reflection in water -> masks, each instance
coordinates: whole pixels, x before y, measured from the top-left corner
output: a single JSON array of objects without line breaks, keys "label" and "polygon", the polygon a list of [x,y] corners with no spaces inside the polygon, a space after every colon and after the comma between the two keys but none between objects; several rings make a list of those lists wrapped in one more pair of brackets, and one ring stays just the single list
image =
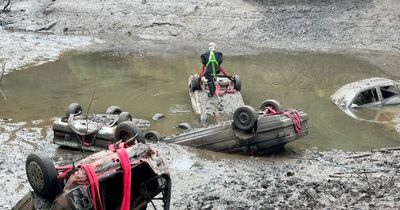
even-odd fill
[{"label": "reflection in water", "polygon": [[354,114],[358,119],[376,123],[389,124],[393,127],[394,126],[396,126],[396,121],[397,117],[400,113],[400,106],[387,106],[380,109],[353,109],[353,111],[352,111]]},{"label": "reflection in water", "polygon": [[0,87],[0,93],[2,97],[2,98],[5,102],[7,100],[7,96],[4,92],[1,86]]},{"label": "reflection in water", "polygon": [[[178,123],[187,122],[194,127],[200,127],[199,117],[193,113],[187,91],[187,80],[189,76],[200,69],[199,55],[179,56],[151,56],[139,57],[135,55],[112,56],[106,53],[69,53],[58,61],[31,68],[22,72],[15,72],[7,76],[2,82],[4,92],[9,100],[0,102],[2,118],[13,118],[18,121],[29,121],[33,119],[48,119],[46,123],[51,124],[51,117],[63,115],[68,104],[72,102],[79,102],[86,109],[95,90],[95,96],[90,112],[104,112],[109,105],[118,105],[135,117],[149,119],[156,113],[164,113],[166,117],[159,121],[152,121],[152,129],[157,129],[163,134],[175,134]],[[233,74],[240,74],[242,82],[242,94],[246,103],[257,108],[264,99],[275,98],[286,107],[303,108],[309,115],[310,136],[293,143],[293,147],[317,147],[323,149],[363,150],[378,147],[399,146],[398,133],[379,124],[356,120],[349,117],[329,101],[329,96],[344,84],[369,77],[378,76],[391,78],[392,76],[381,72],[377,67],[348,56],[325,54],[285,54],[279,53],[267,54],[225,57],[224,67]]]}]

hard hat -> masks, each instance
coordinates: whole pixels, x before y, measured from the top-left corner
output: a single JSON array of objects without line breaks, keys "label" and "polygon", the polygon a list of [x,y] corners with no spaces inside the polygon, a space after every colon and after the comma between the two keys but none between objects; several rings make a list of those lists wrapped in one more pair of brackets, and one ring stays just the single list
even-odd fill
[{"label": "hard hat", "polygon": [[215,43],[211,42],[210,42],[208,46],[209,48],[209,50],[215,51],[217,47]]}]

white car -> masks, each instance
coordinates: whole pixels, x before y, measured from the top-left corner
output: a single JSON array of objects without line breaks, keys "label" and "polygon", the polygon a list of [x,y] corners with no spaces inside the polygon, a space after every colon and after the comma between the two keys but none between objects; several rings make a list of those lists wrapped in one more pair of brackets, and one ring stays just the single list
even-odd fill
[{"label": "white car", "polygon": [[350,116],[356,119],[361,119],[357,115],[357,110],[362,109],[380,109],[387,106],[400,105],[400,81],[396,81],[384,78],[375,77],[371,78],[362,80],[347,84],[343,86],[339,89],[330,97],[332,102],[336,104],[340,109]]}]

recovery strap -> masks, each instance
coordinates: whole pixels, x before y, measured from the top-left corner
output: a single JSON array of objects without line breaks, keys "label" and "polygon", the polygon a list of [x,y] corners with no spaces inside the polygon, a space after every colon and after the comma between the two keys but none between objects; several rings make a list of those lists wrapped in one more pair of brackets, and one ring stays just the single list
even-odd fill
[{"label": "recovery strap", "polygon": [[[119,159],[123,173],[123,197],[121,206],[121,210],[130,210],[131,190],[131,163],[127,152],[123,143],[116,149],[113,144],[109,145],[109,150],[118,154]],[[103,210],[103,208],[100,194],[99,183],[98,177],[93,166],[90,164],[82,164],[77,166],[80,167],[85,171],[90,187],[91,195],[94,207],[94,210]],[[62,180],[66,178],[74,168],[73,164],[68,166],[58,167],[55,168],[65,171],[56,177],[58,180]]]},{"label": "recovery strap", "polygon": [[82,167],[85,172],[89,182],[90,186],[91,192],[94,208],[94,210],[103,210],[103,208],[100,195],[99,184],[98,178],[95,172],[95,170],[91,164],[84,164],[79,166]]},{"label": "recovery strap", "polygon": [[295,133],[300,133],[302,129],[302,122],[301,117],[298,111],[296,110],[286,110],[283,112],[278,112],[270,106],[267,106],[263,112],[262,114],[265,115],[276,115],[283,114],[287,116],[293,123]]},{"label": "recovery strap", "polygon": [[131,166],[129,156],[125,148],[120,148],[116,151],[119,157],[122,170],[123,170],[123,197],[122,201],[121,210],[128,210],[130,209],[131,191]]}]

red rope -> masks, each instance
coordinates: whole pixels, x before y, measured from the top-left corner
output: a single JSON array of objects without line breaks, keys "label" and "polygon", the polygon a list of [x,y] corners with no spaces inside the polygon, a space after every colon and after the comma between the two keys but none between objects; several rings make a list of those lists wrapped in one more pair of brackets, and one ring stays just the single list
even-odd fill
[{"label": "red rope", "polygon": [[120,162],[122,170],[123,170],[123,197],[122,201],[121,210],[128,210],[130,209],[131,189],[131,168],[129,156],[125,148],[121,148],[116,151],[119,157]]},{"label": "red rope", "polygon": [[[225,75],[227,77],[229,77],[229,75],[225,69],[223,69],[220,65],[220,70],[224,76]],[[201,71],[199,76],[202,77],[204,76],[205,72],[205,65],[203,64]]]},{"label": "red rope", "polygon": [[203,63],[202,69],[200,75],[200,77],[203,77],[205,73],[205,66]]},{"label": "red rope", "polygon": [[103,208],[100,195],[99,185],[99,181],[94,169],[92,165],[88,164],[84,164],[79,166],[82,167],[85,172],[89,182],[90,186],[92,199],[94,204],[94,210],[103,210]]},{"label": "red rope", "polygon": [[294,110],[293,111],[289,112],[291,111],[285,111],[284,113],[287,117],[291,119],[293,123],[295,132],[297,133],[301,132],[302,127],[302,123],[300,115],[298,112],[299,111]]},{"label": "red rope", "polygon": [[262,115],[266,116],[267,115],[274,115],[283,114],[287,116],[288,118],[292,120],[294,128],[294,130],[296,133],[300,133],[302,129],[302,122],[301,117],[298,111],[296,110],[287,110],[283,112],[277,112],[272,106],[268,106],[264,108],[264,111],[262,111]]},{"label": "red rope", "polygon": [[224,75],[227,77],[229,77],[228,73],[221,67],[220,66],[220,70],[223,74]]},{"label": "red rope", "polygon": [[[121,210],[130,210],[131,190],[131,165],[130,161],[129,156],[125,148],[126,144],[122,143],[118,145],[118,148],[115,148],[114,144],[109,145],[109,150],[118,154],[119,159],[123,173],[123,197],[121,206]],[[90,185],[91,195],[93,202],[94,206],[94,210],[103,210],[99,187],[99,180],[94,168],[91,164],[83,164],[78,166],[82,168],[85,172]],[[56,169],[63,172],[57,176],[57,179],[60,180],[66,179],[70,174],[73,169],[73,165],[69,165],[65,166],[57,166]]]}]

